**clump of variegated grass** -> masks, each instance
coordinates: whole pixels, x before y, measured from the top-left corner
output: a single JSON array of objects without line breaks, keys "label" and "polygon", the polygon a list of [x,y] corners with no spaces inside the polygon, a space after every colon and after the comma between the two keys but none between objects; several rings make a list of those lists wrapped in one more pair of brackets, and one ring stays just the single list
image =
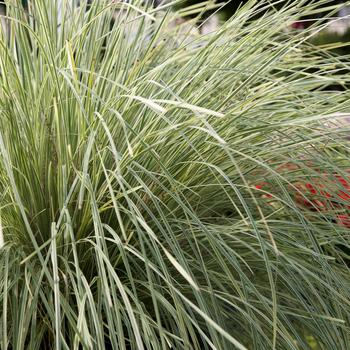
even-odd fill
[{"label": "clump of variegated grass", "polygon": [[[26,14],[20,7],[20,1],[12,1],[8,9],[11,37],[0,36],[0,208],[2,245],[0,255],[0,349],[13,349],[309,349],[310,341],[321,349],[349,349],[349,271],[345,253],[349,246],[349,230],[333,220],[332,214],[300,207],[295,200],[296,182],[321,178],[324,173],[345,175],[349,163],[347,134],[350,128],[327,128],[329,118],[349,112],[349,92],[329,91],[328,86],[348,83],[349,76],[342,74],[347,64],[325,52],[311,50],[306,40],[318,27],[302,33],[287,32],[286,27],[302,13],[312,13],[313,7],[297,0],[277,12],[264,3],[267,14],[257,19],[257,2],[251,1],[215,33],[201,37],[173,25],[174,16],[166,5],[156,10],[145,8],[138,2],[123,5],[102,0],[96,1],[87,9],[86,0],[79,7],[67,6],[58,11],[56,1],[35,0]],[[273,188],[272,195],[256,186],[267,180]],[[282,173],[277,170],[288,162],[299,166]]]}]

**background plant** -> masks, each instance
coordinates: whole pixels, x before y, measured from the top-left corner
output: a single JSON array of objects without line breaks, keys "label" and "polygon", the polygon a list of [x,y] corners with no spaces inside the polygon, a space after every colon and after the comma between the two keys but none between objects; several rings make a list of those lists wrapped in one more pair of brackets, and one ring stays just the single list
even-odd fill
[{"label": "background plant", "polygon": [[[253,21],[257,14],[256,1],[250,1],[214,34],[198,37],[170,24],[176,17],[165,4],[156,10],[142,7],[141,2],[123,4],[101,0],[88,7],[85,0],[58,9],[56,1],[37,0],[29,3],[29,13],[24,12],[19,1],[8,1],[8,16],[11,24],[10,37],[2,33],[0,43],[0,237],[0,349],[246,349],[308,349],[312,346],[322,349],[349,349],[349,255],[349,229],[337,223],[330,211],[311,210],[298,204],[294,197],[298,182],[322,182],[324,173],[348,178],[348,126],[329,128],[327,123],[343,119],[349,109],[349,91],[329,91],[329,86],[348,82],[347,63],[325,51],[312,49],[307,42],[315,27],[303,33],[285,31],[286,26],[300,16],[312,13],[313,5],[303,6],[303,1],[291,2],[277,12],[266,3],[269,14]],[[270,182],[269,192],[257,186],[262,181]],[[282,172],[280,167],[287,163],[296,165]],[[346,201],[339,198],[339,205],[347,210]],[[340,188],[326,189],[337,194]]]}]

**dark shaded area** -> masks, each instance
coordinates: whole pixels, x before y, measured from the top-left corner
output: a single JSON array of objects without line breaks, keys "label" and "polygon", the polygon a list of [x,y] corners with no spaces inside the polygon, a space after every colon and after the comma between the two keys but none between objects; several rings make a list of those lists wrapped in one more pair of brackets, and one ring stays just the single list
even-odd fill
[{"label": "dark shaded area", "polygon": [[[237,10],[243,6],[248,3],[248,0],[239,0],[235,1],[233,0],[227,2],[227,4],[222,6],[217,9],[207,11],[203,14],[202,18],[206,18],[219,10],[219,11],[223,12],[225,18],[231,17]],[[262,9],[259,15],[261,15],[267,11],[263,9],[269,4],[276,9],[281,9],[282,7],[292,3],[294,1],[288,0],[283,1],[260,1],[259,5]],[[326,3],[320,5],[320,1],[316,0],[310,0],[305,2],[305,5],[315,5],[315,8],[320,10],[327,7],[339,5],[345,2],[341,0],[330,0]],[[329,11],[325,11],[313,16],[306,16],[300,19],[305,21],[309,20],[311,23],[315,17],[320,18],[326,16]],[[195,5],[200,2],[196,0],[187,0],[183,2],[183,6],[191,6]],[[219,5],[219,4],[223,4],[226,2],[219,0],[215,2]]]}]

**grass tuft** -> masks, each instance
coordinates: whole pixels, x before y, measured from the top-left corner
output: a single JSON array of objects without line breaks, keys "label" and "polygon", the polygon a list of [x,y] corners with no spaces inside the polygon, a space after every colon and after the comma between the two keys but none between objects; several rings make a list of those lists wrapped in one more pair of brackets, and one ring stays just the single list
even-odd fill
[{"label": "grass tuft", "polygon": [[[250,1],[215,32],[201,36],[185,24],[174,25],[175,14],[166,5],[155,10],[136,1],[131,4],[99,0],[88,5],[86,0],[76,6],[68,0],[61,9],[56,1],[37,0],[29,2],[28,12],[24,11],[20,1],[8,1],[7,18],[10,28],[0,34],[0,349],[6,349],[306,349],[350,349],[349,325],[350,305],[349,255],[350,241],[349,229],[343,220],[349,211],[348,188],[343,186],[349,177],[349,127],[348,123],[336,124],[350,112],[350,92],[330,89],[335,85],[349,84],[348,63],[324,49],[311,47],[309,40],[324,24],[317,23],[305,31],[289,31],[285,28],[300,16],[315,13],[314,5],[305,5],[305,1],[288,2],[280,9],[267,2]],[[306,192],[305,183],[317,184],[318,190]]]}]

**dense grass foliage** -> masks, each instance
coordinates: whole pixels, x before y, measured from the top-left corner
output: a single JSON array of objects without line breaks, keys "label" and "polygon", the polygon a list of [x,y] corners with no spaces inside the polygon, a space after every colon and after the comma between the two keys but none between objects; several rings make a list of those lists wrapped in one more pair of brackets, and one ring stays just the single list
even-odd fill
[{"label": "dense grass foliage", "polygon": [[[288,32],[286,27],[299,16],[312,14],[313,7],[298,1],[259,18],[255,5],[262,1],[250,1],[214,34],[199,37],[187,26],[170,25],[175,16],[165,4],[156,10],[141,7],[141,2],[126,4],[100,0],[87,9],[85,1],[58,10],[55,1],[39,0],[29,4],[29,13],[24,12],[17,0],[8,4],[9,37],[2,30],[0,43],[0,349],[251,349],[350,349],[349,327],[350,303],[349,259],[350,231],[338,218],[349,210],[346,196],[336,197],[338,191],[349,192],[332,178],[348,179],[349,155],[348,126],[340,121],[350,110],[350,92],[330,91],[330,85],[348,83],[347,62],[311,46],[308,39],[317,29],[317,24],[303,32]],[[306,182],[327,187],[327,196],[314,190],[313,194],[327,201],[326,209],[321,209],[314,199],[307,206],[308,194],[298,185]]]}]

